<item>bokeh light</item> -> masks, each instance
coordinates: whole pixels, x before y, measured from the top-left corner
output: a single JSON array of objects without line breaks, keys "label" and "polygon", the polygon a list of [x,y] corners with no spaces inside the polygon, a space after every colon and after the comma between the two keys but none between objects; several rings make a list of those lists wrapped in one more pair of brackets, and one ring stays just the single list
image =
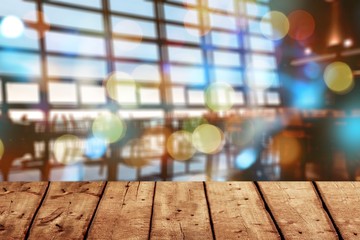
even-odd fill
[{"label": "bokeh light", "polygon": [[234,92],[234,90],[229,84],[221,82],[215,82],[210,85],[207,89],[205,93],[205,102],[208,107],[209,108],[214,111],[225,111],[231,109],[234,103],[235,90]]},{"label": "bokeh light", "polygon": [[66,135],[61,136],[55,140],[53,148],[53,152],[55,159],[58,163],[65,164],[72,164],[77,162],[81,160],[83,155],[83,150],[82,146],[81,141],[78,137],[70,134],[66,134]]},{"label": "bokeh light", "polygon": [[193,145],[198,151],[209,154],[213,154],[221,150],[223,146],[224,138],[223,132],[217,127],[213,125],[209,124],[203,124],[201,125],[195,129],[192,135],[192,139]]},{"label": "bokeh light", "polygon": [[117,101],[119,100],[119,94],[121,94],[121,88],[127,89],[128,88],[136,88],[136,84],[133,78],[129,74],[122,72],[117,72],[119,71],[111,73],[104,83],[105,83],[106,92],[109,97]]},{"label": "bokeh light", "polygon": [[346,63],[340,62],[336,62],[329,64],[326,68],[324,72],[324,80],[328,88],[332,91],[339,94],[345,94],[352,90],[354,86],[354,79],[353,74],[351,69]]},{"label": "bokeh light", "polygon": [[145,145],[142,139],[137,138],[129,141],[125,144],[122,150],[122,160],[125,165],[132,167],[138,168],[146,166],[150,163],[146,155],[147,153],[144,151]]},{"label": "bokeh light", "polygon": [[85,147],[85,156],[91,159],[98,159],[102,157],[103,157],[107,150],[107,143],[105,139],[95,137],[91,137],[86,140]]},{"label": "bokeh light", "polygon": [[343,44],[345,48],[349,48],[353,46],[353,40],[349,38],[350,39],[345,39]]},{"label": "bokeh light", "polygon": [[298,139],[294,137],[286,136],[280,134],[276,136],[275,137],[270,150],[273,155],[279,155],[281,163],[281,165],[285,166],[287,165],[291,165],[299,161],[302,151],[301,143]]},{"label": "bokeh light", "polygon": [[[279,40],[285,37],[288,33],[290,26],[288,18],[282,13],[277,11],[271,11],[264,15],[261,21],[260,26],[261,31],[264,36],[272,40]],[[271,32],[268,31],[268,27],[269,21],[272,28]]]},{"label": "bokeh light", "polygon": [[305,76],[311,79],[318,79],[321,75],[322,70],[320,65],[318,63],[314,62],[308,62],[304,67],[304,72]]},{"label": "bokeh light", "polygon": [[235,166],[236,168],[241,170],[245,170],[252,166],[256,161],[257,157],[257,153],[258,154],[256,150],[252,148],[251,148],[243,150],[236,158],[235,161]]},{"label": "bokeh light", "polygon": [[289,35],[290,37],[298,41],[302,41],[305,40],[311,36],[312,36],[315,30],[315,21],[312,15],[309,13],[303,10],[298,10],[291,12],[288,16],[289,24],[290,22]]},{"label": "bokeh light", "polygon": [[24,30],[25,28],[23,23],[18,17],[14,16],[7,16],[3,18],[0,24],[0,34],[6,38],[17,38],[21,36],[24,32]]},{"label": "bokeh light", "polygon": [[0,159],[1,159],[5,151],[5,148],[2,140],[0,138]]},{"label": "bokeh light", "polygon": [[126,126],[125,122],[120,119],[120,117],[114,114],[108,114],[104,115],[101,115],[96,118],[93,123],[92,128],[92,132],[94,136],[101,139],[105,139],[108,143],[113,143],[121,139],[126,133]]},{"label": "bokeh light", "polygon": [[181,130],[183,131],[177,131],[170,135],[170,136],[167,141],[167,150],[170,156],[175,160],[179,160],[181,161],[188,160],[195,154],[196,150],[193,146],[192,143],[192,134],[189,132],[185,131]]}]

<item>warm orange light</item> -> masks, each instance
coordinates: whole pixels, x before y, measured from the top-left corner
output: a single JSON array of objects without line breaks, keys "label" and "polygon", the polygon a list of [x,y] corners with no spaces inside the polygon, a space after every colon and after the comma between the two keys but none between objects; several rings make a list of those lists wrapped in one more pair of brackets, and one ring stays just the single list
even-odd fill
[{"label": "warm orange light", "polygon": [[288,19],[290,24],[289,35],[291,37],[296,40],[301,41],[302,41],[312,36],[315,30],[315,21],[312,15],[305,11],[301,10],[296,10],[289,14]]}]

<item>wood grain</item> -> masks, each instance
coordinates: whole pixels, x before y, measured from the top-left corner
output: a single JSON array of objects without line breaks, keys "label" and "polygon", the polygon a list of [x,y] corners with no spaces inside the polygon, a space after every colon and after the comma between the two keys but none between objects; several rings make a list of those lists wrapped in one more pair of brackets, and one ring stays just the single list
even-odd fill
[{"label": "wood grain", "polygon": [[46,182],[36,182],[32,183],[18,182],[1,182],[0,185],[0,239],[23,239],[25,237],[35,213],[38,208],[41,201],[44,196],[48,183]]},{"label": "wood grain", "polygon": [[201,182],[158,182],[156,186],[151,233],[151,239],[212,239],[212,232],[203,183]]},{"label": "wood grain", "polygon": [[316,182],[321,195],[336,225],[339,229],[340,233],[344,239],[360,239],[360,182]]},{"label": "wood grain", "polygon": [[278,225],[281,229],[282,234],[284,235],[285,239],[315,239],[338,239],[336,232],[330,220],[322,206],[322,204],[311,182],[260,182],[259,185],[262,192]]},{"label": "wood grain", "polygon": [[29,239],[84,239],[84,237],[91,219],[95,211],[105,184],[104,182],[51,182],[46,197],[38,213],[30,230]]},{"label": "wood grain", "polygon": [[153,200],[155,182],[109,182],[107,186],[97,211],[87,239],[130,239],[148,239],[150,228],[150,224]]},{"label": "wood grain", "polygon": [[207,182],[206,187],[216,239],[264,239],[280,239],[280,236],[277,231],[275,226],[266,210],[263,202],[253,182]]}]

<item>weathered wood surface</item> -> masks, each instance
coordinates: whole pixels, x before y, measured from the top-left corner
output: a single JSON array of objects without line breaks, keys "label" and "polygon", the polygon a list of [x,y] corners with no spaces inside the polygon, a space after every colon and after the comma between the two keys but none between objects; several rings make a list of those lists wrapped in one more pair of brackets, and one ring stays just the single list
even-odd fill
[{"label": "weathered wood surface", "polygon": [[341,236],[345,239],[360,239],[360,182],[318,182],[314,183],[310,182],[260,182],[256,184],[252,182],[106,182],[45,182],[19,183],[1,182],[0,187],[0,239],[85,239],[230,239],[298,239],[337,239]]},{"label": "weathered wood surface", "polygon": [[277,223],[280,227],[283,235],[286,239],[338,239],[337,234],[327,214],[323,208],[320,200],[311,182],[260,182],[259,185],[266,201]]},{"label": "weathered wood surface", "polygon": [[216,239],[270,239],[280,239],[280,236],[277,231],[275,226],[266,210],[263,202],[253,182],[207,182],[206,187],[212,219],[213,219],[214,229]]},{"label": "weathered wood surface", "polygon": [[48,186],[47,182],[26,183],[24,182],[1,182],[0,185],[0,239],[23,239],[26,235],[33,219],[36,211],[38,208]]},{"label": "weathered wood surface", "polygon": [[333,219],[335,224],[338,228],[342,237],[345,239],[360,239],[360,182],[316,182],[321,195]]},{"label": "weathered wood surface", "polygon": [[155,182],[109,182],[107,186],[97,211],[88,236],[89,239],[122,239],[126,240],[137,239],[148,239],[150,230],[150,223],[152,210]]},{"label": "weathered wood surface", "polygon": [[33,225],[30,230],[29,239],[84,239],[86,233],[91,219],[99,202],[105,183],[103,182],[51,182],[45,199],[35,218]]},{"label": "weathered wood surface", "polygon": [[156,188],[153,211],[152,225],[151,230],[151,239],[204,239],[202,240],[213,239],[212,232],[205,193],[203,182],[158,182]]}]

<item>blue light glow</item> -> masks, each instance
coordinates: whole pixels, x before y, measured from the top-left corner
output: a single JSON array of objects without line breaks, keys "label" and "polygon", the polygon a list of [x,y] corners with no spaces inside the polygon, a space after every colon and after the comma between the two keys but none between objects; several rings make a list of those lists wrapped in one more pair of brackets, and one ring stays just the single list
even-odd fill
[{"label": "blue light glow", "polygon": [[85,156],[91,159],[97,159],[102,157],[106,152],[107,148],[107,144],[105,140],[100,138],[94,137],[93,137],[86,140],[85,151]]},{"label": "blue light glow", "polygon": [[311,63],[306,64],[304,68],[304,70],[305,76],[311,79],[316,79],[320,76],[322,72],[321,73],[321,68],[319,64],[314,62],[309,62]]},{"label": "blue light glow", "polygon": [[252,166],[255,162],[257,157],[257,153],[255,149],[251,148],[247,149],[246,149],[240,153],[237,157],[235,161],[235,165],[237,169],[243,170],[247,169]]}]

